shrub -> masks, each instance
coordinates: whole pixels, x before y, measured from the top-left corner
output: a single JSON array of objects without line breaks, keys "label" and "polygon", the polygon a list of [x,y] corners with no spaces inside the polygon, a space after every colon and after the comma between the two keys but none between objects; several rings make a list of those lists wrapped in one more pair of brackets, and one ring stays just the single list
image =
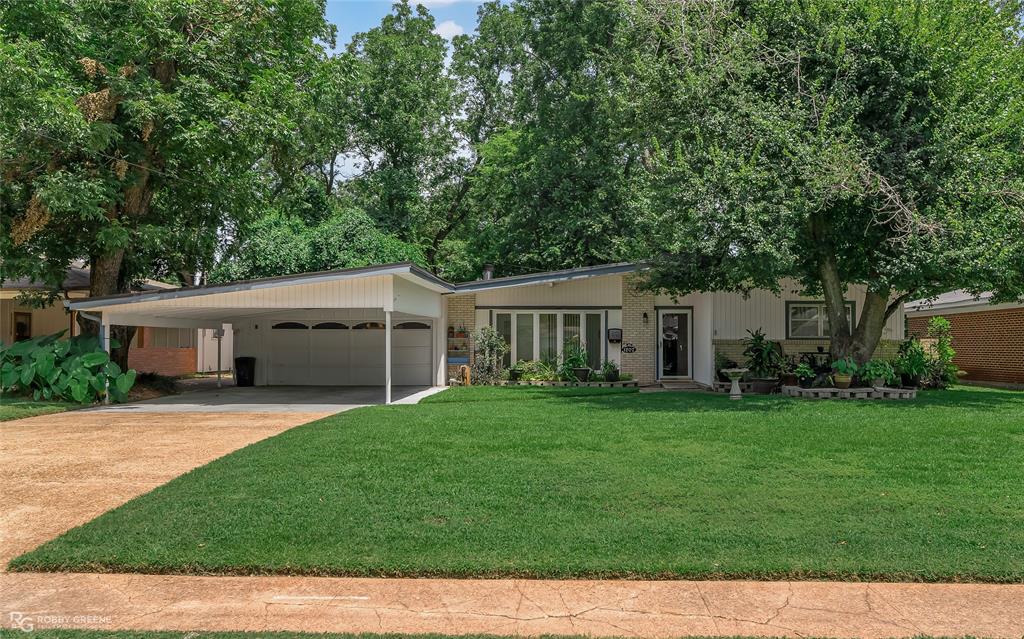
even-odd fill
[{"label": "shrub", "polygon": [[934,341],[924,377],[927,385],[932,387],[943,388],[957,381],[958,368],[952,361],[955,355],[955,351],[951,345],[952,339],[950,322],[941,316],[935,316],[930,319],[927,330],[927,336]]},{"label": "shrub", "polygon": [[517,363],[521,373],[520,379],[526,381],[558,381],[559,375],[553,363],[544,361],[530,360],[532,361],[521,361]]},{"label": "shrub", "polygon": [[853,376],[858,373],[859,369],[855,361],[850,357],[837,360],[832,363],[832,367],[836,374]]},{"label": "shrub", "polygon": [[782,368],[784,361],[781,345],[768,339],[760,327],[755,333],[747,330],[749,337],[742,339],[745,349],[742,354],[747,358],[747,366],[755,378],[768,378],[776,376]]},{"label": "shrub", "polygon": [[[60,339],[67,331],[62,332],[18,342],[8,346],[0,344],[0,392],[30,394],[36,400],[67,400],[87,404],[103,399],[108,392],[111,400],[119,402],[125,400],[136,379],[136,370],[122,371],[99,346],[99,340],[93,336],[78,336],[65,340]],[[112,340],[112,346],[117,347],[116,340]]]},{"label": "shrub", "polygon": [[928,368],[928,358],[923,346],[917,338],[910,338],[901,343],[897,357],[894,362],[894,366],[896,373],[905,378],[904,382],[913,383],[926,373]]},{"label": "shrub", "polygon": [[473,338],[475,353],[471,371],[473,383],[494,384],[502,379],[503,361],[504,356],[509,350],[509,345],[501,335],[491,326],[485,326],[474,332]]}]

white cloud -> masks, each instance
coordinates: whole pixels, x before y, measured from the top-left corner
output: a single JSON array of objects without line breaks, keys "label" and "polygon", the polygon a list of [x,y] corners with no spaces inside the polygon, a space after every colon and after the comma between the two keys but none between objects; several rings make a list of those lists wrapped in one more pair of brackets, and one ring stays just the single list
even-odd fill
[{"label": "white cloud", "polygon": [[444,38],[450,40],[456,36],[464,34],[465,32],[464,28],[453,20],[445,20],[436,26],[433,32]]}]

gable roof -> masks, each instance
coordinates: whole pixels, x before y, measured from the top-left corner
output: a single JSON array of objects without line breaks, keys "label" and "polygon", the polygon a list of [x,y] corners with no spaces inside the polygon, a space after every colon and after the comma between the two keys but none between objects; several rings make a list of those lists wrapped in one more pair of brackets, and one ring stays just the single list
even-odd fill
[{"label": "gable roof", "polygon": [[934,298],[928,298],[905,302],[904,309],[906,313],[917,312],[940,311],[944,310],[972,308],[989,306],[993,293],[985,292],[977,296],[961,289],[939,294]]}]

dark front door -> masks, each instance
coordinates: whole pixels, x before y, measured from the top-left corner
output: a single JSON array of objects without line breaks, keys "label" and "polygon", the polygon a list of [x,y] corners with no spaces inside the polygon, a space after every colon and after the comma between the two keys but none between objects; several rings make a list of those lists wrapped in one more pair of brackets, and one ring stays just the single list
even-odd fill
[{"label": "dark front door", "polygon": [[690,377],[689,354],[689,313],[664,312],[661,317],[662,342],[661,347],[661,377]]}]

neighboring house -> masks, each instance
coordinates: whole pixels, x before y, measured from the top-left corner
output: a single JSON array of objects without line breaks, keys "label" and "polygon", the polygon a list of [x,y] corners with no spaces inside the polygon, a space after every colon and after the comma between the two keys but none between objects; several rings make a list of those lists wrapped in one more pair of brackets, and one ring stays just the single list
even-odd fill
[{"label": "neighboring house", "polygon": [[[141,372],[153,372],[170,376],[176,376],[216,370],[216,340],[212,331],[158,327],[138,327],[129,354],[129,366]],[[73,311],[69,311],[59,302],[44,308],[35,308],[20,304],[17,298],[21,293],[46,290],[43,285],[25,278],[3,281],[0,287],[0,341],[7,344],[68,329],[68,335],[78,334],[79,330]],[[62,286],[69,300],[79,300],[88,298],[90,276],[89,269],[81,266],[72,266],[68,271]],[[222,356],[223,370],[231,369],[231,345],[229,339],[224,341]],[[143,286],[143,291],[170,290],[175,287],[149,279]]]},{"label": "neighboring house", "polygon": [[1024,384],[1024,302],[991,304],[992,293],[984,293],[977,297],[961,289],[940,295],[933,299],[908,302],[905,306],[909,334],[924,338],[931,318],[938,315],[945,318],[951,323],[952,345],[956,353],[953,362],[968,375],[962,381],[1019,385]]},{"label": "neighboring house", "polygon": [[[751,330],[763,328],[770,338],[781,341],[787,354],[828,352],[827,325],[821,300],[801,297],[794,282],[785,282],[782,296],[755,290],[747,297],[731,293],[696,293],[675,298],[638,289],[639,264],[614,264],[504,278],[489,278],[458,284],[449,283],[412,264],[404,263],[285,276],[168,291],[70,301],[69,308],[103,315],[104,324],[134,324],[186,328],[213,328],[231,324],[235,355],[256,358],[256,385],[444,385],[470,357],[472,331],[490,324],[512,345],[509,360],[558,358],[567,339],[580,337],[595,368],[605,359],[616,361],[642,385],[681,380],[707,385],[713,382],[715,350],[742,362],[742,338]],[[902,308],[886,322],[880,353],[893,354],[904,332]],[[857,316],[863,307],[864,288],[849,290],[850,315]]]}]

